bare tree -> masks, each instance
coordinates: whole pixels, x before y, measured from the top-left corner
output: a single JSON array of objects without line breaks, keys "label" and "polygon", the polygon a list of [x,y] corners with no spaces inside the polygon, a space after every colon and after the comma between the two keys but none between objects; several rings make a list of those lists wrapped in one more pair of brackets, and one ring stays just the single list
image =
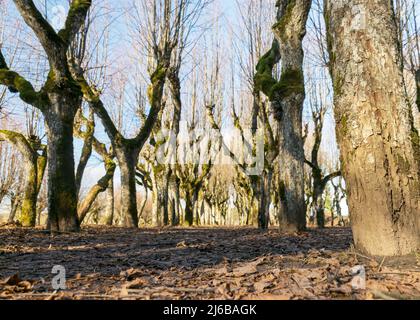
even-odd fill
[{"label": "bare tree", "polygon": [[47,80],[39,91],[35,90],[32,84],[19,74],[9,69],[2,52],[0,52],[0,83],[8,87],[11,92],[17,93],[24,102],[41,110],[44,115],[47,127],[49,147],[48,155],[49,193],[49,228],[53,231],[77,231],[79,227],[77,217],[77,200],[74,170],[73,141],[73,125],[74,117],[82,99],[82,90],[71,74],[67,57],[67,50],[84,20],[91,4],[90,0],[79,1],[75,0],[71,2],[69,11],[64,28],[57,33],[40,12],[31,0],[14,0],[15,5],[26,23],[33,31],[47,54],[50,67],[50,71]]},{"label": "bare tree", "polygon": [[[279,212],[280,229],[287,232],[302,231],[306,226],[306,212],[304,192],[304,152],[302,134],[302,112],[305,95],[303,71],[303,56],[302,41],[306,31],[306,24],[311,4],[311,0],[299,0],[293,1],[285,0],[277,2],[278,12],[277,21],[273,28],[275,39],[270,50],[262,57],[256,67],[257,71],[254,79],[256,89],[263,92],[270,100],[274,116],[278,124],[278,142],[280,167],[279,186],[281,205]],[[273,76],[273,68],[281,59],[282,67],[280,80],[276,80]]]},{"label": "bare tree", "polygon": [[[172,1],[166,0],[162,3],[154,1],[145,1],[144,4],[150,15],[146,22],[148,32],[146,37],[151,56],[151,62],[149,66],[150,85],[148,89],[148,99],[151,107],[147,118],[144,122],[142,127],[134,138],[125,138],[115,125],[101,100],[99,92],[84,79],[83,72],[79,72],[79,79],[85,84],[82,86],[85,98],[91,105],[101,120],[116,155],[121,173],[121,208],[124,219],[124,226],[129,227],[138,227],[138,218],[136,188],[136,166],[138,162],[139,153],[148,139],[162,107],[162,99],[164,86],[170,62],[172,49],[177,45],[179,28],[174,28],[174,25],[178,25],[182,8],[172,5]],[[144,22],[141,15],[135,15],[134,19],[136,27],[141,29]],[[135,5],[132,9],[137,14],[140,7]],[[143,33],[137,33],[137,37],[142,37]]]}]

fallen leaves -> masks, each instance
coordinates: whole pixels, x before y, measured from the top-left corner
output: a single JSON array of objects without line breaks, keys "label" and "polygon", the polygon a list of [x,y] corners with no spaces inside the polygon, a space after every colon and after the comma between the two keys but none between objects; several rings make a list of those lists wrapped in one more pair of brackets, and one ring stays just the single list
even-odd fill
[{"label": "fallen leaves", "polygon": [[[44,233],[12,228],[5,232],[0,228],[0,280],[0,298],[13,299],[178,299],[244,299],[259,300],[320,299],[409,299],[420,295],[420,272],[414,265],[409,271],[387,266],[387,261],[366,260],[350,250],[351,230],[341,228],[312,231],[299,235],[282,235],[273,230],[265,234],[251,228],[211,229],[145,229],[137,231],[113,228],[85,228],[79,235],[63,234],[52,237]],[[62,264],[67,270],[67,290],[54,292],[51,287],[51,269],[54,264]],[[351,268],[361,264],[366,268],[366,290],[353,290],[351,283],[353,278]]]},{"label": "fallen leaves", "polygon": [[4,288],[4,292],[0,291],[2,295],[9,293],[9,294],[27,292],[31,291],[33,284],[36,281],[28,280],[22,280],[19,275],[19,274],[16,273],[6,278],[2,281],[0,281],[0,288],[2,287]]},{"label": "fallen leaves", "polygon": [[257,267],[259,265],[264,261],[265,257],[261,257],[263,258],[258,258],[257,260],[247,263],[241,265],[233,270],[233,274],[237,277],[241,277],[245,275],[253,274],[257,272],[258,272]]}]

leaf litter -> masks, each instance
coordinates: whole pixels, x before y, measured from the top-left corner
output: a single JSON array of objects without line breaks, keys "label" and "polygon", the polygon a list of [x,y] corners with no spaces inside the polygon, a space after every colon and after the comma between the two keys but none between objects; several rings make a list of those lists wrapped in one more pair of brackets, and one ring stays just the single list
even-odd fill
[{"label": "leaf litter", "polygon": [[[358,253],[352,247],[351,231],[346,228],[331,228],[323,230],[310,230],[302,234],[282,235],[275,229],[265,232],[250,228],[195,228],[191,229],[175,228],[130,230],[117,228],[97,227],[84,227],[81,233],[51,236],[41,230],[8,227],[0,229],[0,299],[43,299],[48,300],[71,299],[102,300],[207,299],[260,300],[320,299],[420,299],[420,268],[418,256],[405,263],[371,259]],[[51,281],[54,276],[51,272],[53,265],[63,265],[66,270],[66,289],[57,291],[52,288]],[[366,288],[356,289],[351,285],[353,280],[352,267],[363,265],[366,272]]]}]

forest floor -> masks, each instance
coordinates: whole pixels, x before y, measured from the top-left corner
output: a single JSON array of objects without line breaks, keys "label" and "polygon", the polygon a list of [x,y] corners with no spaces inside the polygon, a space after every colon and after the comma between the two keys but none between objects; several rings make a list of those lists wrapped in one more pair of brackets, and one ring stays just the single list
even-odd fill
[{"label": "forest floor", "polygon": [[[323,230],[313,230],[297,235],[281,235],[275,229],[265,232],[249,228],[142,229],[135,231],[116,228],[86,227],[78,234],[64,234],[52,236],[38,229],[0,228],[0,299],[235,299],[407,299],[420,299],[420,267],[418,255],[397,263],[387,259],[379,261],[361,255],[353,250],[351,232],[348,228],[330,228]],[[66,270],[66,290],[54,291],[52,287],[52,269],[54,265],[63,265]],[[366,289],[355,290],[352,285],[354,279],[351,269],[362,264],[366,271]]]}]

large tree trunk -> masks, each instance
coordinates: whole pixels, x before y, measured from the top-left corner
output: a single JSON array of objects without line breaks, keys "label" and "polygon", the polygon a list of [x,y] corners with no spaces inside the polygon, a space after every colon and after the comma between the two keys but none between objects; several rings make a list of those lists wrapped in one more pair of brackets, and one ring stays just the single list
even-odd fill
[{"label": "large tree trunk", "polygon": [[[73,232],[79,230],[79,226],[77,214],[77,199],[76,190],[73,139],[73,124],[75,112],[71,108],[72,103],[69,103],[66,98],[54,97],[56,101],[45,113],[48,136],[48,142],[49,146],[48,153],[48,211],[49,217],[48,222],[48,226],[51,231],[58,231]],[[60,113],[66,115],[61,117]]]},{"label": "large tree trunk", "polygon": [[127,228],[137,228],[138,226],[137,195],[136,188],[136,180],[135,176],[139,153],[139,149],[132,149],[125,147],[121,148],[116,148],[115,150],[119,165],[121,174],[121,214],[123,218],[123,225]]},{"label": "large tree trunk", "polygon": [[38,186],[37,182],[38,176],[37,160],[36,156],[33,156],[32,159],[28,159],[25,164],[24,175],[25,173],[24,192],[24,197],[22,203],[21,220],[23,227],[34,227],[36,223],[36,208],[38,192]]},{"label": "large tree trunk", "polygon": [[323,196],[324,189],[320,184],[315,182],[315,180],[314,179],[313,194],[313,202],[316,219],[317,227],[320,228],[324,228],[325,226],[325,208]]},{"label": "large tree trunk", "polygon": [[185,220],[184,218],[185,223],[189,226],[192,226],[194,222],[194,210],[193,191],[191,190],[186,190],[185,193]]},{"label": "large tree trunk", "polygon": [[107,189],[105,194],[106,196],[105,212],[106,220],[106,225],[111,226],[113,225],[114,217],[114,211],[115,213],[114,206],[114,180],[112,177],[109,181]]},{"label": "large tree trunk", "polygon": [[171,226],[175,226],[179,225],[180,221],[180,198],[179,181],[175,174],[174,174],[169,182],[169,194],[168,192],[169,200],[169,204],[170,204],[168,208],[169,212],[171,215]]},{"label": "large tree trunk", "polygon": [[[38,194],[41,187],[46,164],[45,147],[42,151],[42,155],[38,155],[38,150],[42,149],[39,139],[25,138],[22,134],[5,130],[0,130],[0,139],[6,140],[13,144],[20,152],[23,160],[24,172],[23,194],[21,218],[22,225],[26,227],[34,227],[36,223],[36,207]],[[2,197],[0,194],[0,201]]]},{"label": "large tree trunk", "polygon": [[343,172],[348,189],[348,199],[355,245],[360,250],[372,255],[383,256],[393,256],[409,254],[419,248],[420,240],[420,154],[419,135],[413,125],[413,117],[406,93],[396,27],[390,1],[380,0],[361,0],[333,1],[326,1],[325,14],[329,34],[328,40],[335,97],[335,114],[337,125],[337,135],[342,155]]},{"label": "large tree trunk", "polygon": [[153,182],[152,183],[153,200],[152,207],[152,222],[153,226],[160,226],[164,223],[165,217],[168,218],[168,192],[167,185],[165,182],[166,173],[161,170],[165,170],[162,165],[160,165],[152,170],[154,171],[152,178]]},{"label": "large tree trunk", "polygon": [[271,194],[272,170],[264,170],[263,175],[261,178],[261,185],[260,198],[258,218],[258,222],[259,228],[263,230],[267,230],[269,226],[270,214]]},{"label": "large tree trunk", "polygon": [[20,199],[19,195],[12,194],[10,197],[10,211],[8,219],[8,223],[14,223],[16,215],[16,214],[21,203],[21,199]]},{"label": "large tree trunk", "polygon": [[282,61],[282,72],[280,81],[273,87],[271,95],[272,105],[275,117],[278,122],[279,160],[280,165],[279,172],[279,183],[281,206],[279,212],[280,229],[284,232],[297,232],[306,229],[306,209],[304,193],[304,143],[302,135],[302,114],[305,95],[303,71],[303,56],[302,41],[306,31],[306,23],[311,4],[311,0],[278,0],[279,12],[278,22],[273,28],[276,39],[279,44],[279,51]]}]

